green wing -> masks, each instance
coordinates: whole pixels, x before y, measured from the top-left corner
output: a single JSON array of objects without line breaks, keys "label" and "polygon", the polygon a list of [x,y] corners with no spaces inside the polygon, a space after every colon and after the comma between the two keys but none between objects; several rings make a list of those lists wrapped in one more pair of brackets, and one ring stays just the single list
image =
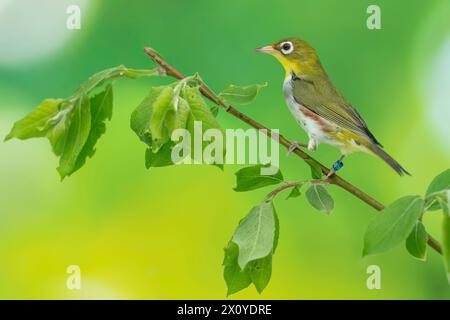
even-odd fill
[{"label": "green wing", "polygon": [[336,89],[326,76],[322,76],[312,77],[313,76],[299,77],[293,76],[292,81],[292,86],[294,98],[297,103],[305,107],[327,120],[334,123],[341,128],[349,130],[366,137],[375,144],[381,146],[381,145],[369,130],[365,122],[360,115],[346,100]]}]

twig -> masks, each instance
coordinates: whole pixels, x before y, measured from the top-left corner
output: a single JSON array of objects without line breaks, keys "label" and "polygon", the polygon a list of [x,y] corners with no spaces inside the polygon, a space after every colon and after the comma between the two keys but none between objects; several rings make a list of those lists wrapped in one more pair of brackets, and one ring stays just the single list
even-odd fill
[{"label": "twig", "polygon": [[[255,128],[262,131],[270,137],[274,136],[273,135],[272,131],[268,128],[237,110],[231,106],[227,105],[204,83],[200,88],[200,91],[203,95],[214,103],[223,108],[225,111]],[[337,175],[334,174],[326,180],[331,184],[336,185],[347,191],[375,209],[381,212],[385,206],[358,188]],[[147,47],[143,50],[150,58],[164,69],[168,75],[181,80],[186,77],[161,57],[155,50]],[[300,149],[296,148],[293,152],[294,153],[305,161],[313,162],[321,168],[323,174],[326,175],[329,173],[330,169]],[[439,242],[430,235],[429,234],[428,245],[442,255],[442,248]],[[288,149],[293,143],[287,139],[282,135],[278,134],[279,143]]]},{"label": "twig", "polygon": [[288,182],[281,186],[273,190],[269,193],[267,195],[265,198],[267,200],[271,200],[277,195],[281,192],[285,190],[306,184],[329,184],[329,183],[328,179],[315,179],[311,180],[307,180],[292,182]]}]

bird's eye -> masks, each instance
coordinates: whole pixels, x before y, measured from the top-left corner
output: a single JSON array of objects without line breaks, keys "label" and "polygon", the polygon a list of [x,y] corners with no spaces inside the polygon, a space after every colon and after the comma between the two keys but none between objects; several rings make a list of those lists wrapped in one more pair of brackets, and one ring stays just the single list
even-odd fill
[{"label": "bird's eye", "polygon": [[289,41],[281,43],[280,48],[281,48],[281,52],[286,55],[292,53],[294,48],[292,43]]}]

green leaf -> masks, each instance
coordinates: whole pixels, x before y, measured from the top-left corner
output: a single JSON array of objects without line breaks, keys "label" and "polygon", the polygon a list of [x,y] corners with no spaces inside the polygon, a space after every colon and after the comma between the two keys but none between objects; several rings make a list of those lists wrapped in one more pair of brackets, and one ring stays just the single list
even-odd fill
[{"label": "green leaf", "polygon": [[445,214],[450,216],[450,190],[446,190],[446,191],[441,192],[438,197],[438,201],[440,202],[440,205],[444,213]]},{"label": "green leaf", "polygon": [[286,200],[292,198],[296,198],[300,196],[301,195],[300,188],[297,186],[296,186],[292,188],[290,193],[289,194],[286,198]]},{"label": "green leaf", "polygon": [[272,271],[272,259],[273,255],[269,253],[269,255],[263,258],[253,261],[249,262],[246,268],[246,272],[250,277],[251,281],[254,285],[260,295],[267,286],[270,280]]},{"label": "green leaf", "polygon": [[[178,129],[185,129],[191,134],[191,146],[193,146],[194,140],[194,136],[200,133],[195,133],[195,121],[201,122],[202,131],[201,136],[207,129],[217,129],[224,133],[219,124],[210,111],[199,91],[198,87],[189,87],[186,82],[180,81],[168,86],[157,87],[152,88],[146,97],[132,114],[130,122],[131,127],[143,142],[146,143],[153,153],[146,151],[146,161],[147,167],[154,166],[170,165],[171,161],[168,160],[169,150],[167,146],[160,154],[158,151],[169,143],[172,148],[173,144],[171,138],[173,130]],[[202,153],[207,144],[206,142],[202,141]]]},{"label": "green leaf", "polygon": [[83,166],[87,157],[91,158],[95,152],[95,146],[98,140],[106,131],[106,127],[105,120],[111,120],[113,103],[113,96],[112,85],[108,84],[104,90],[90,99],[90,103],[91,121],[90,132],[86,142],[77,159],[75,167],[72,173]]},{"label": "green leaf", "polygon": [[145,165],[148,170],[151,167],[163,167],[173,165],[174,163],[172,162],[171,155],[173,144],[171,143],[165,143],[157,152],[153,152],[152,149],[148,148],[146,149],[145,158]]},{"label": "green leaf", "polygon": [[150,122],[152,117],[153,109],[153,105],[156,100],[163,90],[164,90],[165,86],[158,87],[154,87],[150,88],[149,92],[142,102],[138,106],[132,113],[130,121],[130,125],[133,131],[137,134],[139,138],[151,148],[153,143],[152,136],[150,126]]},{"label": "green leaf", "polygon": [[87,94],[96,88],[102,85],[106,80],[114,78],[119,76],[120,72],[119,68],[121,67],[119,65],[118,67],[114,67],[107,69],[101,71],[96,73],[89,77],[87,81],[81,84],[77,91],[75,92],[74,96],[78,96],[83,94]]},{"label": "green leaf", "polygon": [[219,94],[219,98],[223,100],[225,104],[232,105],[243,105],[251,103],[256,97],[260,89],[267,86],[267,82],[263,84],[259,84],[246,86],[241,86],[229,85],[224,91]]},{"label": "green leaf", "polygon": [[156,87],[151,87],[148,92],[144,98],[131,114],[130,121],[130,127],[139,137],[145,130],[149,130],[149,123],[152,115],[153,109],[152,111],[152,106],[154,102],[159,95],[161,91],[166,87],[164,86],[160,86]]},{"label": "green leaf", "polygon": [[279,232],[279,224],[278,217],[276,213],[275,208],[273,208],[274,212],[275,222],[275,232],[273,244],[273,249],[271,253],[266,257],[249,262],[246,268],[247,273],[249,274],[253,284],[260,294],[265,289],[269,282],[271,277],[272,271],[272,259],[275,252],[278,244]]},{"label": "green leaf", "polygon": [[[198,155],[196,143],[193,138],[200,133],[203,138],[205,136],[206,131],[211,130],[209,133],[215,132],[221,136],[219,137],[214,134],[208,137],[208,141],[202,141],[201,148],[201,154],[203,163],[211,164],[223,171],[223,165],[225,161],[226,147],[226,136],[224,131],[217,120],[208,106],[199,90],[200,87],[197,85],[193,87],[184,87],[181,92],[180,105],[179,110],[183,105],[183,101],[189,108],[190,112],[187,119],[187,130],[189,131],[191,138],[191,146],[193,146],[191,157],[194,161],[198,161],[197,156]],[[201,131],[195,125],[201,122]],[[194,79],[199,76],[197,74]],[[196,79],[193,83],[197,83]]]},{"label": "green leaf", "polygon": [[145,76],[149,76],[160,75],[161,73],[159,69],[144,70],[130,69],[123,65],[118,66],[107,69],[101,71],[91,76],[86,82],[82,84],[76,92],[75,95],[83,94],[83,93],[87,94],[96,88],[102,85],[107,81],[112,79],[117,78],[125,77],[134,79]]},{"label": "green leaf", "polygon": [[109,84],[103,91],[92,97],[92,93],[107,81],[116,78],[126,77],[133,78],[160,74],[160,69],[144,70],[130,69],[122,65],[101,71],[92,76],[77,89],[73,95],[66,99],[49,99],[45,100],[25,117],[15,123],[10,133],[6,136],[5,141],[12,138],[25,139],[36,137],[47,137],[51,143],[53,151],[59,158],[59,165],[57,169],[62,179],[70,175],[84,165],[87,158],[92,157],[95,152],[95,146],[98,140],[106,130],[105,121],[111,118],[112,112],[112,88]]},{"label": "green leaf", "polygon": [[[104,113],[103,109],[105,104],[98,105],[103,98],[102,93],[90,100],[94,103],[93,112],[91,114],[91,105],[89,99],[85,94],[71,100],[55,99],[50,99],[46,100],[34,110],[22,119],[16,122],[7,139],[14,137],[21,139],[26,139],[34,137],[47,137],[51,143],[53,151],[59,158],[59,166],[57,169],[62,179],[71,174],[81,167],[84,163],[87,156],[92,156],[94,151],[93,149],[98,138],[104,131],[102,124]],[[101,109],[99,117],[92,119],[99,109]],[[111,101],[112,96],[105,101]],[[91,120],[96,122],[91,124]]]},{"label": "green leaf", "polygon": [[121,66],[123,70],[125,78],[126,77],[132,79],[136,79],[141,77],[158,75],[162,75],[162,71],[159,69],[149,69],[151,70],[143,69],[134,69]]},{"label": "green leaf", "polygon": [[443,210],[442,235],[443,233],[442,239],[443,238],[442,244],[443,250],[443,257],[447,275],[447,279],[450,286],[450,190],[446,190],[445,192],[441,192],[440,197],[436,198]]},{"label": "green leaf", "polygon": [[279,183],[283,182],[283,177],[281,172],[279,169],[274,175],[261,175],[261,169],[265,165],[257,165],[253,166],[247,167],[241,169],[235,173],[236,177],[236,187],[233,189],[238,192],[254,190],[260,188],[271,185],[279,184]]},{"label": "green leaf", "polygon": [[443,239],[443,252],[444,264],[446,269],[447,275],[447,279],[450,285],[450,216],[447,211],[447,213],[444,213],[443,221],[442,225]]},{"label": "green leaf", "polygon": [[365,234],[363,255],[365,256],[371,254],[381,253],[393,248],[405,240],[412,231],[423,211],[424,205],[423,199],[419,196],[406,196],[397,200],[387,207],[375,217],[369,225]]},{"label": "green leaf", "polygon": [[421,260],[426,261],[426,253],[427,247],[428,235],[422,222],[421,221],[417,221],[413,229],[410,234],[406,240],[406,247],[409,253],[414,257]]},{"label": "green leaf", "polygon": [[172,87],[166,86],[160,93],[152,105],[152,115],[151,115],[149,128],[153,139],[152,144],[153,150],[156,151],[164,144],[170,140],[170,136],[174,128],[175,116],[175,110],[173,102],[174,96],[174,92]]},{"label": "green leaf", "polygon": [[198,87],[184,87],[182,91],[181,95],[186,101],[191,111],[187,123],[187,128],[191,133],[192,137],[194,133],[193,131],[194,121],[202,121],[202,130],[203,132],[209,129],[218,129],[223,131],[220,125],[210,110],[199,91]]},{"label": "green leaf", "polygon": [[212,106],[210,109],[211,113],[214,117],[218,117],[217,116],[219,112],[219,107],[216,105]]},{"label": "green leaf", "polygon": [[321,185],[317,184],[312,184],[307,190],[305,194],[308,201],[313,207],[320,211],[324,211],[324,212],[328,213],[332,211],[334,207],[334,201],[333,199],[326,189],[326,188]]},{"label": "green leaf", "polygon": [[9,140],[13,138],[17,138],[23,140],[36,137],[42,137],[46,135],[47,129],[47,124],[50,119],[54,117],[60,110],[60,106],[65,99],[46,99],[37,107],[22,119],[16,122],[15,123],[9,134],[5,137],[5,141]]},{"label": "green leaf", "polygon": [[276,212],[275,207],[273,207],[275,223],[274,239],[273,246],[272,255],[274,254],[278,246],[279,234],[279,221],[278,216]]},{"label": "green leaf", "polygon": [[59,165],[57,169],[62,179],[71,174],[77,169],[77,160],[89,136],[91,127],[91,120],[90,103],[87,96],[83,95],[67,108],[58,113],[57,117],[52,119],[49,123],[50,127],[47,134],[54,152],[59,158]]},{"label": "green leaf", "polygon": [[187,126],[188,120],[190,116],[191,110],[191,108],[188,103],[184,98],[180,97],[179,98],[179,103],[178,103],[175,117],[173,127],[173,129],[186,128]]},{"label": "green leaf", "polygon": [[249,262],[265,257],[273,252],[274,248],[274,244],[276,237],[276,214],[272,202],[265,202],[253,208],[252,208],[248,215],[240,222],[237,229],[232,237],[232,241],[238,245],[239,249],[238,263],[241,269],[245,268]]},{"label": "green leaf", "polygon": [[[240,250],[238,245],[232,241],[229,242],[228,246],[225,250],[224,267],[224,276],[228,289],[228,295],[239,291],[247,287],[252,282],[259,293],[261,293],[266,287],[270,281],[272,270],[272,258],[278,244],[279,230],[279,224],[277,215],[272,205],[274,224],[272,248],[268,254],[264,257],[253,260],[248,262],[243,270],[239,264],[239,254]],[[260,206],[266,206],[270,203],[264,203]],[[254,229],[248,234],[250,235],[254,234]],[[244,219],[240,222],[240,226],[246,220]],[[263,221],[264,216],[261,217]]]},{"label": "green leaf", "polygon": [[450,189],[450,169],[448,169],[443,172],[434,178],[430,184],[426,192],[426,196],[431,198],[427,199],[427,202],[431,200],[432,203],[430,207],[428,207],[428,210],[432,211],[434,210],[438,210],[440,207],[439,202],[436,201],[436,199],[432,197],[433,194],[438,193],[442,191]]},{"label": "green leaf", "polygon": [[237,245],[230,241],[228,245],[224,250],[225,252],[223,264],[224,268],[224,278],[228,289],[227,292],[227,296],[237,292],[249,286],[252,282],[252,281],[248,272],[240,268],[238,264],[238,254],[239,250]]},{"label": "green leaf", "polygon": [[306,160],[307,164],[310,166],[311,172],[311,177],[314,179],[321,179],[322,175],[323,175],[322,170],[319,164],[316,162],[310,159]]}]

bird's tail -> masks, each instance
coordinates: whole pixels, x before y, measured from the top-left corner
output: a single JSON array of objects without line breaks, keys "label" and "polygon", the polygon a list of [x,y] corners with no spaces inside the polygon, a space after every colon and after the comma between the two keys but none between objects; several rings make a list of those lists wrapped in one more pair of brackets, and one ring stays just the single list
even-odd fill
[{"label": "bird's tail", "polygon": [[388,154],[379,146],[374,144],[371,144],[369,148],[374,154],[383,160],[391,167],[401,176],[405,174],[408,175],[412,175],[407,171],[395,160]]}]

